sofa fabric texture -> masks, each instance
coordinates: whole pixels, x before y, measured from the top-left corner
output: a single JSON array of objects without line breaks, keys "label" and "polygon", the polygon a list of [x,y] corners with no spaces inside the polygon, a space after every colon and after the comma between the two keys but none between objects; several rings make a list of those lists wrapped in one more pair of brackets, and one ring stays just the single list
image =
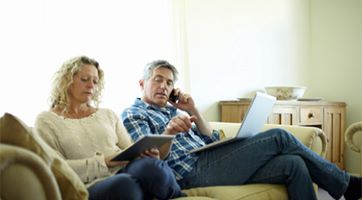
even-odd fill
[{"label": "sofa fabric texture", "polygon": [[[0,147],[0,189],[1,198],[6,199],[27,199],[31,197],[38,200],[44,200],[48,199],[59,200],[61,199],[60,193],[58,189],[57,183],[50,169],[41,158],[34,153],[23,148],[17,147],[13,145],[1,144]],[[9,183],[15,182],[14,177],[16,177],[16,187]],[[19,188],[27,188],[26,190],[22,190],[19,193]]]},{"label": "sofa fabric texture", "polygon": [[362,177],[362,121],[358,122],[355,122],[349,125],[345,133],[345,140],[347,147],[351,149],[353,151],[359,154],[360,158],[360,174]]},{"label": "sofa fabric texture", "polygon": [[[63,159],[61,158],[29,127],[16,117],[7,113],[0,120],[0,158],[1,164],[0,173],[2,173],[0,185],[0,197],[13,197],[19,193],[28,194],[25,196],[17,196],[18,199],[88,199],[88,192],[86,187],[77,175]],[[188,197],[177,198],[178,200],[189,199],[202,200],[219,199],[231,200],[235,199],[252,200],[268,199],[273,200],[287,200],[288,197],[285,186],[273,184],[248,184],[237,186],[215,186],[195,188],[184,190]],[[324,158],[326,151],[326,139],[322,131],[317,128],[307,127],[276,125],[267,125],[264,126],[264,130],[272,128],[283,128],[289,131],[301,141],[301,142]],[[211,126],[215,129],[221,130],[224,137],[233,137],[239,128],[240,123],[210,122]],[[27,186],[19,187],[19,185],[25,185],[32,182],[32,186]]]},{"label": "sofa fabric texture", "polygon": [[78,177],[77,175],[64,160],[57,155],[55,151],[48,146],[39,136],[33,133],[32,129],[16,117],[10,114],[6,113],[0,120],[0,141],[2,145],[3,143],[17,146],[28,150],[34,153],[40,157],[50,169],[57,182],[59,189],[61,193],[61,198],[65,200],[77,200],[88,199],[88,192],[85,186]]}]

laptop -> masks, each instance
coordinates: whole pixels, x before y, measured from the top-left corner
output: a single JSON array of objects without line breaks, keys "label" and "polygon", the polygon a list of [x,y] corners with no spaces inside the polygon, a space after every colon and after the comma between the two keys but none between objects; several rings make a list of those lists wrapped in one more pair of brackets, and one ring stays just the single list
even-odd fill
[{"label": "laptop", "polygon": [[217,141],[206,145],[202,147],[191,150],[189,153],[194,153],[214,148],[223,145],[236,141],[239,139],[244,138],[251,137],[259,133],[263,126],[266,122],[268,116],[271,112],[276,99],[275,97],[261,92],[257,92],[251,103],[248,110],[245,114],[244,119],[237,133],[233,138],[229,138]]}]

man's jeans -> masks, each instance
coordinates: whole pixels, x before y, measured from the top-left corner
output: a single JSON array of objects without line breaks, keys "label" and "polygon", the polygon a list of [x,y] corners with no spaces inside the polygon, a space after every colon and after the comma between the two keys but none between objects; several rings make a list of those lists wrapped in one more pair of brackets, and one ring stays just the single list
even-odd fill
[{"label": "man's jeans", "polygon": [[219,185],[238,185],[252,183],[266,183],[285,184],[287,187],[289,199],[297,199],[306,200],[317,199],[311,182],[315,183],[320,187],[328,191],[331,196],[337,199],[341,197],[346,189],[350,176],[345,172],[341,170],[334,164],[324,159],[298,141],[294,136],[282,129],[272,129],[250,138],[244,139],[216,148],[212,150],[204,151],[199,154],[199,159],[194,168],[185,178],[179,181],[180,187],[185,188]]}]

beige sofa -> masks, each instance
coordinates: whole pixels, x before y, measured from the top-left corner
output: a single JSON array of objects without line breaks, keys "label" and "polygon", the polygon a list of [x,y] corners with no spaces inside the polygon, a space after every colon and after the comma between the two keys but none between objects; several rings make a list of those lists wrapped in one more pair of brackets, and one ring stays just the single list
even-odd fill
[{"label": "beige sofa", "polygon": [[345,141],[347,145],[351,150],[356,152],[360,154],[360,176],[362,176],[362,151],[361,153],[362,147],[362,121],[360,122],[356,122],[352,124],[346,129],[345,136]]},{"label": "beige sofa", "polygon": [[[27,126],[17,118],[9,114],[5,114],[0,120],[0,199],[50,199],[54,200],[63,199],[87,199],[88,195],[87,190],[73,170],[60,158]],[[178,198],[178,200],[197,199],[228,199],[226,200],[240,199],[251,200],[272,199],[279,200],[288,199],[285,187],[282,185],[260,184],[249,184],[251,185],[203,187],[185,190],[189,197]],[[325,157],[326,144],[326,140],[321,130],[316,128],[291,126],[265,125],[264,129],[279,127],[289,130],[307,146],[320,155]],[[211,122],[213,128],[222,130],[227,138],[235,134],[240,124],[236,123]]]}]

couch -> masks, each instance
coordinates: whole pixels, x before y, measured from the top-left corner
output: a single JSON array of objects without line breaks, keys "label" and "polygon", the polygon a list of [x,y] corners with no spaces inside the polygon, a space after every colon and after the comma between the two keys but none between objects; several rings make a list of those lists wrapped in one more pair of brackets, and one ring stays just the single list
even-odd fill
[{"label": "couch", "polygon": [[360,176],[362,176],[362,134],[362,122],[355,122],[348,126],[345,133],[345,140],[347,147],[349,147],[351,150],[356,152],[360,154]]},{"label": "couch", "polygon": [[[35,199],[39,200],[48,199],[56,200],[61,199],[73,199],[75,200],[88,199],[88,193],[86,188],[72,169],[48,146],[45,143],[33,130],[16,117],[10,114],[6,113],[0,120],[0,199]],[[279,200],[288,199],[285,186],[272,184],[248,184],[250,185],[230,186],[220,186],[193,188],[184,191],[189,197],[177,198],[177,200],[200,199],[225,199],[229,200],[236,199],[254,200],[267,199],[272,199]],[[279,125],[265,125],[264,130],[277,127],[286,129],[290,131],[306,145],[321,156],[324,157],[326,152],[326,139],[323,133],[320,129],[311,127],[285,126]],[[211,122],[212,128],[221,130],[225,137],[230,137],[235,134],[240,125],[240,123]]]}]

